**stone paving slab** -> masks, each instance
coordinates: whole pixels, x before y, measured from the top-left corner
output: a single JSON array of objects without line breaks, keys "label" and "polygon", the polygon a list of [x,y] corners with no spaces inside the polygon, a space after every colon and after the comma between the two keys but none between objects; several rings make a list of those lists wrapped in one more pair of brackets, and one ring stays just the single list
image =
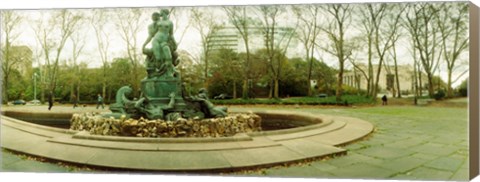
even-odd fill
[{"label": "stone paving slab", "polygon": [[387,143],[383,146],[394,148],[408,149],[409,148],[421,145],[424,143],[424,140],[420,140],[415,138],[408,138],[410,139],[398,140],[395,142],[391,143]]},{"label": "stone paving slab", "polygon": [[449,155],[459,150],[457,147],[441,144],[435,143],[430,143],[430,142],[422,145],[416,146],[409,149],[410,150],[417,152],[428,154],[439,155]]},{"label": "stone paving slab", "polygon": [[419,167],[406,174],[410,176],[415,176],[414,179],[433,180],[442,180],[449,179],[453,176],[453,172],[446,171],[440,170],[436,170],[431,168],[425,167]]},{"label": "stone paving slab", "polygon": [[279,147],[263,148],[253,149],[249,149],[230,151],[222,151],[222,155],[226,158],[233,167],[248,167],[255,166],[259,164],[267,165],[268,164],[276,164],[284,162],[288,162],[298,160],[306,157],[283,146],[277,146]]},{"label": "stone paving slab", "polygon": [[393,159],[397,158],[411,155],[415,153],[414,151],[410,151],[405,149],[399,149],[384,147],[374,147],[370,148],[358,150],[356,152],[369,156],[377,158],[386,159]]},{"label": "stone paving slab", "polygon": [[265,174],[270,176],[281,177],[297,177],[308,178],[322,176],[322,178],[335,178],[336,176],[328,172],[323,171],[319,171],[318,168],[311,166],[307,165],[303,165],[301,166],[292,166],[288,168],[279,168],[272,170],[268,170]]},{"label": "stone paving slab", "polygon": [[329,172],[333,173],[333,174],[338,177],[345,178],[359,178],[366,179],[364,178],[371,179],[384,179],[389,177],[395,174],[397,172],[364,163],[360,163],[358,164],[354,164],[347,166],[343,167],[342,170],[333,170]]},{"label": "stone paving slab", "polygon": [[367,162],[367,161],[371,163],[381,163],[384,161],[372,157],[357,153],[353,152],[348,152],[348,155],[344,156],[337,157],[330,160],[326,161],[326,163],[336,166],[343,169],[344,167],[349,166],[355,164]]},{"label": "stone paving slab", "polygon": [[339,154],[346,153],[346,150],[335,147],[317,142],[313,142],[309,140],[300,138],[300,139],[291,140],[279,142],[281,145],[286,147],[309,158],[312,157],[316,157],[323,156],[327,154],[334,153]]},{"label": "stone paving slab", "polygon": [[426,160],[408,156],[405,157],[399,158],[391,160],[386,160],[380,164],[381,167],[394,171],[398,173],[405,173],[418,167],[426,163],[428,161]]},{"label": "stone paving slab", "polygon": [[327,171],[336,170],[340,168],[338,167],[325,162],[321,162],[323,163],[314,163],[308,164],[313,167],[314,167],[319,170],[322,171]]},{"label": "stone paving slab", "polygon": [[26,172],[70,172],[66,169],[55,165],[44,165],[41,163],[36,162],[36,161],[35,161],[24,160],[13,163],[14,164],[9,164],[5,166],[2,165],[2,172],[17,172],[19,171]]},{"label": "stone paving slab", "polygon": [[459,160],[451,157],[441,157],[436,160],[426,163],[424,166],[438,169],[443,170],[451,171],[455,171],[458,170],[463,163],[463,160]]}]

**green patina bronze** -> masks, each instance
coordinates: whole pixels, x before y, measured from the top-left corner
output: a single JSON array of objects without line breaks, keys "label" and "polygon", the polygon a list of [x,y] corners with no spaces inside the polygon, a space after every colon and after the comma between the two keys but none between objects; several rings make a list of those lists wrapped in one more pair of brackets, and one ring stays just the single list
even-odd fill
[{"label": "green patina bronze", "polygon": [[[179,62],[178,55],[176,51],[177,45],[173,35],[173,23],[168,19],[169,11],[164,9],[159,12],[152,13],[152,22],[148,27],[148,37],[142,47],[142,51],[146,56],[146,65],[147,77],[141,80],[141,89],[142,93],[139,99],[135,100],[128,100],[127,95],[131,93],[132,89],[126,85],[117,91],[116,99],[116,103],[110,105],[111,114],[105,114],[104,117],[113,117],[118,118],[122,117],[131,118],[138,118],[142,117],[150,119],[159,119],[175,121],[179,118],[197,118],[199,119],[217,117],[223,117],[227,115],[227,108],[223,107],[215,107],[208,99],[207,94],[205,89],[201,89],[198,95],[194,96],[188,95],[185,91],[184,86],[181,82],[181,75],[177,72],[175,67]],[[151,42],[151,50],[145,47]]]}]

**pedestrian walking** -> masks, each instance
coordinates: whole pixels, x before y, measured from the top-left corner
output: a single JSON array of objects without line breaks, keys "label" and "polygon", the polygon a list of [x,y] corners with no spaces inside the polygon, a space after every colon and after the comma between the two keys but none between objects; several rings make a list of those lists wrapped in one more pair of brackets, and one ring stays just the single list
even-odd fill
[{"label": "pedestrian walking", "polygon": [[72,97],[73,105],[73,109],[74,109],[79,106],[77,106],[78,101],[76,96],[74,94]]},{"label": "pedestrian walking", "polygon": [[53,106],[53,101],[54,95],[53,97],[53,92],[50,92],[48,96],[48,103],[49,105],[48,110],[52,110],[51,109]]},{"label": "pedestrian walking", "polygon": [[97,101],[97,108],[96,106],[97,110],[101,104],[102,108],[103,109],[104,109],[103,98],[100,94],[98,94]]},{"label": "pedestrian walking", "polygon": [[382,105],[387,105],[387,96],[385,95],[381,98],[382,100]]}]

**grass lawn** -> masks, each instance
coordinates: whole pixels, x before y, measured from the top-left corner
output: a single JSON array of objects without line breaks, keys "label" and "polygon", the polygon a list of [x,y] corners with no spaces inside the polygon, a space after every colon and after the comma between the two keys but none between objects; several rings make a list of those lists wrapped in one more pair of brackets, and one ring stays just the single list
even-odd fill
[{"label": "grass lawn", "polygon": [[369,104],[374,104],[375,102],[371,99],[364,96],[350,95],[341,96],[343,101],[337,102],[335,96],[330,96],[325,98],[315,97],[295,97],[276,99],[267,99],[263,98],[249,99],[244,100],[244,99],[216,100],[211,99],[210,101],[215,104],[230,105],[250,105],[261,104],[284,105],[350,105],[355,104],[353,105],[362,104],[362,105]]}]

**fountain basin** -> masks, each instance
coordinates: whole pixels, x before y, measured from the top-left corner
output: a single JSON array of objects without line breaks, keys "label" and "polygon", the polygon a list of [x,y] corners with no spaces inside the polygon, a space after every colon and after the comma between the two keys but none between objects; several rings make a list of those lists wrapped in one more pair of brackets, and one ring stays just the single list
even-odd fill
[{"label": "fountain basin", "polygon": [[270,166],[338,154],[345,154],[347,150],[337,147],[362,138],[373,131],[373,126],[368,122],[355,118],[290,112],[286,111],[255,112],[263,118],[302,118],[309,121],[310,125],[287,129],[237,134],[233,136],[213,138],[149,138],[91,135],[91,133],[51,127],[34,124],[6,116],[2,116],[1,146],[7,149],[41,157],[85,165],[133,170],[178,171],[214,171],[233,170],[254,167]]}]

